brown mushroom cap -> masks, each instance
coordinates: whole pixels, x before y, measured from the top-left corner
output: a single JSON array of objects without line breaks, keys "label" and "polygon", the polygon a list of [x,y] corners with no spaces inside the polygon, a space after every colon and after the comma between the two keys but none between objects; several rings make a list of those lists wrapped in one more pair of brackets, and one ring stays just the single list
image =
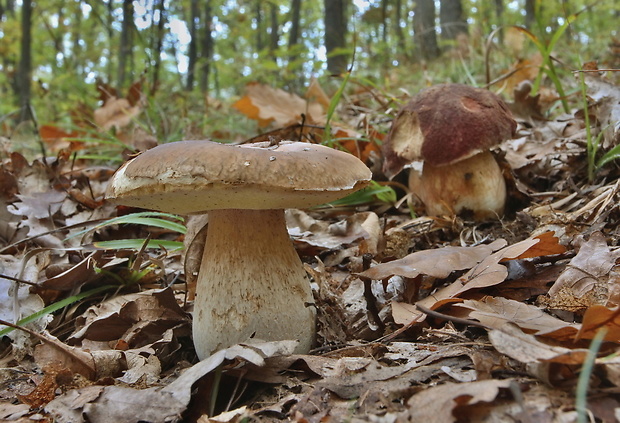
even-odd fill
[{"label": "brown mushroom cap", "polygon": [[489,149],[504,140],[513,137],[517,126],[506,105],[498,96],[487,90],[460,84],[440,84],[422,91],[400,110],[393,123],[387,139],[383,146],[384,158],[384,173],[390,177],[396,175],[407,164],[415,160],[423,160],[429,164],[437,166],[450,164]]},{"label": "brown mushroom cap", "polygon": [[367,185],[372,176],[368,167],[353,155],[324,146],[298,142],[282,142],[274,147],[264,144],[229,145],[208,141],[181,141],[160,145],[147,151],[125,164],[118,170],[107,189],[106,197],[114,202],[126,205],[174,213],[191,214],[217,209],[263,209],[304,208],[336,200]]}]

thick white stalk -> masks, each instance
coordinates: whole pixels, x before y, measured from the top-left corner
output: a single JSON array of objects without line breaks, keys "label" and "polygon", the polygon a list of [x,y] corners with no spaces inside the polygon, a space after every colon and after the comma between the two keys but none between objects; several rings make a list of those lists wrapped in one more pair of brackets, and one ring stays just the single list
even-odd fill
[{"label": "thick white stalk", "polygon": [[271,341],[294,339],[300,341],[297,352],[306,352],[311,348],[315,335],[315,307],[308,277],[288,235],[283,210],[237,210],[225,209],[210,211],[207,238],[198,278],[193,320],[193,336],[198,357],[203,359],[220,349],[253,338]]}]

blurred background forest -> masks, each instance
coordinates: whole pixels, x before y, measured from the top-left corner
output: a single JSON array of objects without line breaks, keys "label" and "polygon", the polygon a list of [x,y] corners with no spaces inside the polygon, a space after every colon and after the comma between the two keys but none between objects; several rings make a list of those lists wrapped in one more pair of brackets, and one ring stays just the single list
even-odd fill
[{"label": "blurred background forest", "polygon": [[[486,87],[489,82],[507,72],[538,67],[536,42],[547,46],[556,35],[562,34],[554,48],[555,71],[566,77],[584,62],[597,60],[600,69],[618,66],[618,19],[620,15],[618,0],[509,1],[505,0],[379,0],[369,1],[335,0],[145,0],[141,1],[123,0],[44,0],[34,1],[0,0],[0,135],[15,139],[19,132],[39,133],[38,126],[52,123],[70,135],[73,127],[93,124],[92,114],[109,96],[126,97],[133,107],[139,103],[143,127],[161,142],[194,136],[233,138],[252,136],[257,126],[229,106],[243,94],[245,84],[255,81],[302,95],[315,77],[330,96],[340,87],[342,76],[351,71],[349,87],[362,86],[380,90],[387,95],[414,93],[422,87],[443,82],[457,82]],[[490,87],[497,92],[503,89],[501,80]],[[528,31],[514,31],[515,25]]]}]

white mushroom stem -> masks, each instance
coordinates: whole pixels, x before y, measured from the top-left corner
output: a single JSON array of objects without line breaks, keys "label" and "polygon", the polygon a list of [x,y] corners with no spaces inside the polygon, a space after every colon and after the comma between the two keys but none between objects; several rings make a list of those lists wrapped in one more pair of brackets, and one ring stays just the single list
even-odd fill
[{"label": "white mushroom stem", "polygon": [[500,168],[491,152],[486,151],[469,158],[448,165],[434,166],[425,162],[421,175],[417,172],[411,171],[409,181],[409,187],[420,199],[425,204],[427,215],[454,215],[466,210],[472,211],[476,219],[481,220],[489,218],[496,218],[503,214],[506,198],[506,185]]},{"label": "white mushroom stem", "polygon": [[286,229],[284,210],[250,210],[224,209],[210,211],[206,244],[199,272],[194,309],[193,336],[198,357],[203,359],[220,349],[253,338],[270,341],[292,339],[300,341],[296,352],[308,352],[313,343],[315,335],[315,309],[309,280]]}]

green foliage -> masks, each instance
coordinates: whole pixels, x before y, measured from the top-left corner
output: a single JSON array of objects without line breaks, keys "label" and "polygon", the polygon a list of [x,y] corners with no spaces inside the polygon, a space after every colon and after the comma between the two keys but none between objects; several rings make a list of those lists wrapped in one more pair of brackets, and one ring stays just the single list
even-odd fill
[{"label": "green foliage", "polygon": [[577,19],[578,14],[572,14],[565,21],[553,34],[549,42],[545,43],[530,31],[521,27],[514,27],[526,35],[534,44],[543,57],[543,63],[542,72],[538,74],[537,78],[532,89],[532,95],[536,94],[540,86],[542,80],[543,72],[550,78],[554,85],[559,95],[565,112],[569,113],[569,107],[564,88],[559,75],[552,58],[552,53],[556,45],[571,23]]},{"label": "green foliage", "polygon": [[[127,84],[145,75],[143,91],[148,96],[146,110],[136,119],[162,142],[186,138],[209,137],[216,133],[216,138],[228,141],[244,139],[254,135],[252,125],[229,111],[227,106],[247,82],[256,81],[301,93],[311,76],[326,75],[325,57],[318,53],[323,46],[323,1],[315,0],[302,2],[299,44],[289,49],[290,1],[253,2],[248,0],[212,1],[214,48],[207,93],[185,92],[186,73],[184,68],[188,47],[182,31],[171,32],[171,28],[183,29],[190,16],[190,0],[174,2],[166,0],[163,17],[165,25],[160,56],[156,49],[159,39],[157,2],[136,2],[130,49]],[[39,121],[68,124],[74,111],[86,108],[92,110],[99,106],[94,85],[96,77],[114,85],[117,79],[122,1],[98,2],[41,0],[37,4],[33,20],[33,105]],[[495,28],[507,25],[523,25],[522,3],[507,3],[500,18],[496,13],[494,3],[477,0],[463,0],[463,7],[469,23],[470,49],[467,55],[452,54],[455,43],[442,41],[444,56],[436,61],[422,64],[414,55],[413,34],[410,5],[401,1],[401,11],[396,10],[396,2],[384,3],[374,0],[365,9],[349,3],[349,54],[355,55],[355,77],[369,79],[389,91],[405,88],[410,94],[432,83],[455,82],[483,85],[482,47],[478,41]],[[560,92],[566,90],[561,81],[566,72],[552,58],[552,52],[562,62],[571,63],[578,54],[589,60],[602,57],[617,26],[612,17],[616,6],[613,0],[594,1],[576,0],[569,2],[537,2],[535,25],[527,31],[533,45],[543,53],[545,74]],[[18,1],[15,14],[5,13],[0,23],[0,90],[6,100],[0,103],[0,119],[7,124],[18,112],[18,99],[11,95],[20,52],[20,5]],[[506,69],[515,58],[502,57],[493,64],[495,76]],[[277,46],[271,47],[271,10],[277,19]],[[206,107],[205,95],[225,102],[222,108]],[[153,86],[154,67],[159,57],[161,62],[157,86]],[[196,23],[199,35],[204,33],[206,26],[202,13]],[[196,72],[200,73],[208,58],[198,57]],[[100,158],[108,161],[115,153],[111,151]]]}]

